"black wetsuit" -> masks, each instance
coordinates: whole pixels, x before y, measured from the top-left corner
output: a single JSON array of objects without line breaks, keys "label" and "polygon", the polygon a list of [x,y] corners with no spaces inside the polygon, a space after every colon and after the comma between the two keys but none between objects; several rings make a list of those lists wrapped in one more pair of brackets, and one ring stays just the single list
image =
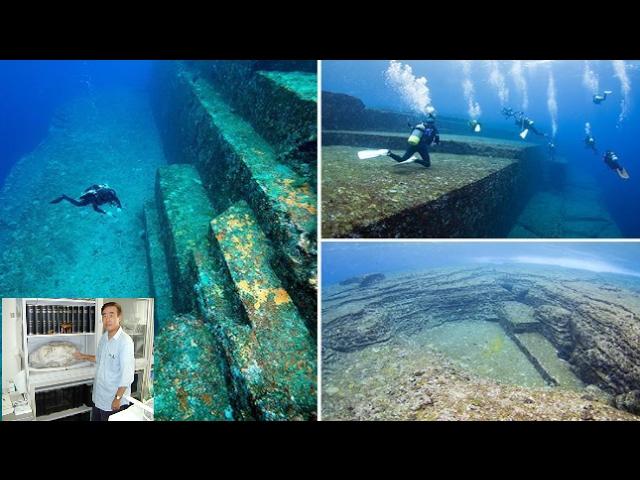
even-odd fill
[{"label": "black wetsuit", "polygon": [[530,130],[534,133],[539,136],[546,136],[545,134],[539,131],[533,126],[534,122],[531,120],[523,116],[517,117],[514,116],[516,125],[523,131],[526,129]]},{"label": "black wetsuit", "polygon": [[436,126],[433,124],[426,124],[424,132],[418,144],[416,145],[409,145],[404,155],[402,156],[389,152],[389,156],[398,162],[408,160],[411,156],[417,152],[422,157],[422,161],[415,162],[429,168],[431,164],[428,148],[434,141],[437,146],[440,142],[439,133]]},{"label": "black wetsuit", "polygon": [[78,200],[72,198],[64,194],[49,203],[55,204],[61,202],[62,200],[66,200],[76,206],[86,206],[91,204],[94,210],[103,214],[107,213],[98,206],[109,203],[118,207],[118,208],[122,208],[116,193],[113,189],[105,185],[92,185],[85,190]]},{"label": "black wetsuit", "polygon": [[622,170],[623,168],[617,161],[617,157],[613,152],[609,151],[607,151],[604,156],[603,158],[605,163],[613,170]]},{"label": "black wetsuit", "polygon": [[521,112],[517,112],[515,111],[511,108],[504,107],[501,112],[505,117],[507,119],[514,117],[514,118],[518,116],[524,114]]},{"label": "black wetsuit", "polygon": [[596,146],[595,140],[592,136],[588,135],[585,139],[585,142],[586,148],[593,150],[594,154],[598,154],[598,152]]},{"label": "black wetsuit", "polygon": [[606,100],[607,96],[606,92],[602,95],[593,95],[593,101],[595,104],[599,104]]}]

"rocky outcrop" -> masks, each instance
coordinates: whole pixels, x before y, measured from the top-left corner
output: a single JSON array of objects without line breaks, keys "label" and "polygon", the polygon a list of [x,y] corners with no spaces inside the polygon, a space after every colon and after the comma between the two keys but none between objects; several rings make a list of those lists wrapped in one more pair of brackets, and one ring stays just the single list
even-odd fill
[{"label": "rocky outcrop", "polygon": [[384,274],[376,273],[357,277],[353,277],[340,282],[340,285],[349,285],[356,284],[360,287],[367,287],[384,280],[385,276]]},{"label": "rocky outcrop", "polygon": [[323,210],[323,236],[327,238],[353,237],[386,238],[501,237],[508,233],[531,193],[538,158],[535,147],[531,152],[521,149],[519,159],[489,156],[436,153],[431,154],[432,166],[428,169],[419,164],[399,165],[387,157],[363,161],[357,160],[358,147],[334,146],[323,148]]},{"label": "rocky outcrop", "polygon": [[[553,360],[555,356],[567,361],[572,371],[585,384],[592,384],[615,398],[616,405],[633,412],[638,408],[636,392],[640,390],[640,288],[628,277],[606,275],[549,267],[470,267],[464,268],[437,269],[426,272],[395,276],[367,288],[354,288],[350,284],[334,290],[323,299],[323,338],[329,341],[322,346],[327,351],[353,351],[352,347],[365,348],[370,344],[387,342],[394,338],[456,320],[479,320],[498,321],[535,360],[550,379],[568,378],[561,361]],[[374,325],[379,335],[371,335]],[[550,354],[550,348],[555,348],[556,354]]]},{"label": "rocky outcrop", "polygon": [[[384,110],[366,107],[362,100],[356,97],[346,94],[322,91],[322,130],[364,130],[389,131],[404,131],[409,128],[408,123],[414,124],[423,118],[412,112],[401,112]],[[465,119],[449,117],[438,115],[438,129],[443,133],[470,134],[470,127]],[[483,129],[483,136],[499,138],[514,138],[517,132],[494,128],[486,125]]]},{"label": "rocky outcrop", "polygon": [[410,356],[411,340],[397,337],[393,341],[341,355],[339,367],[323,368],[323,420],[427,420],[445,421],[464,420],[507,420],[543,421],[556,420],[587,421],[602,420],[638,421],[639,417],[611,406],[591,388],[586,394],[555,388],[529,388],[497,382],[470,374],[442,355],[427,349],[422,349],[420,355]]}]

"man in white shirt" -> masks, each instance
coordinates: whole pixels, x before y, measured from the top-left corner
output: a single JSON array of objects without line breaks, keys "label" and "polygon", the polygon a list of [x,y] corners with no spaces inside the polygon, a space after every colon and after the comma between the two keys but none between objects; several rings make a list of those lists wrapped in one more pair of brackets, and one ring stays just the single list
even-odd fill
[{"label": "man in white shirt", "polygon": [[91,421],[107,421],[109,416],[128,407],[129,403],[124,396],[131,393],[130,387],[134,380],[135,361],[134,352],[134,343],[130,336],[124,332],[120,324],[122,316],[122,308],[117,302],[108,302],[103,305],[101,310],[103,325],[105,332],[99,342],[96,355],[89,355],[76,352],[75,358],[96,362],[96,370],[92,397],[94,404],[91,416]]}]

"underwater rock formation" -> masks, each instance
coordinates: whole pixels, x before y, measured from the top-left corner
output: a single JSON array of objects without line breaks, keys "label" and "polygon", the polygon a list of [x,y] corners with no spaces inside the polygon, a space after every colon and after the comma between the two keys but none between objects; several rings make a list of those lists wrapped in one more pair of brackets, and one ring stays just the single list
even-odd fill
[{"label": "underwater rock formation", "polygon": [[[550,178],[556,179],[555,183],[549,180],[543,183],[553,188],[547,189],[535,193],[531,198],[517,219],[515,224],[508,236],[514,238],[621,238],[622,233],[606,207],[596,180],[575,167],[564,166],[564,168],[555,170]],[[550,162],[544,162],[543,167],[551,169]]]},{"label": "underwater rock formation", "polygon": [[[502,237],[507,234],[535,188],[539,162],[539,148],[522,146],[510,141],[481,142],[474,138],[458,136],[449,138],[442,135],[442,147],[435,147],[431,156],[432,167],[426,169],[419,164],[399,165],[387,157],[369,160],[357,160],[357,153],[361,148],[350,146],[323,146],[323,198],[322,232],[324,238],[351,237],[384,238]],[[378,148],[385,146],[375,143],[380,135],[367,132],[352,133],[348,137],[348,142],[355,142],[355,138],[364,138],[359,145]],[[440,153],[440,148],[454,152],[465,151],[469,153]],[[396,134],[385,134],[385,138],[401,138]]]},{"label": "underwater rock formation", "polygon": [[350,278],[341,282],[340,281],[340,285],[344,285],[357,284],[361,287],[365,287],[376,283],[385,279],[385,275],[380,273],[376,273],[372,274]]},{"label": "underwater rock formation", "polygon": [[425,348],[415,357],[407,354],[413,347],[408,339],[396,338],[394,340],[374,347],[343,355],[340,366],[329,375],[323,374],[322,420],[356,420],[360,421],[417,420],[433,421],[504,420],[548,421],[553,420],[590,421],[599,420],[638,421],[639,417],[611,406],[592,394],[582,394],[576,391],[545,387],[529,388],[499,382],[469,373],[443,355]]},{"label": "underwater rock formation", "polygon": [[[153,197],[155,170],[166,163],[161,141],[147,97],[138,91],[123,88],[77,96],[61,106],[54,123],[39,146],[16,163],[0,189],[0,254],[4,268],[0,269],[0,279],[5,297],[39,296],[56,298],[63,294],[90,298],[98,294],[107,297],[150,297],[144,236],[143,205]],[[106,207],[107,215],[98,214],[89,207],[75,207],[67,203],[54,205],[48,203],[63,193],[75,197],[81,194],[86,187],[98,183],[107,183],[116,190],[123,206],[121,211]]]},{"label": "underwater rock formation", "polygon": [[[546,267],[510,267],[501,265],[493,267],[478,266],[460,267],[389,276],[382,282],[367,287],[351,284],[331,287],[325,291],[323,301],[323,371],[329,372],[324,384],[331,386],[331,372],[342,371],[345,352],[365,351],[398,338],[409,338],[448,323],[462,320],[498,322],[506,336],[523,354],[548,385],[581,391],[588,384],[612,396],[616,406],[637,413],[640,384],[640,283],[631,277]],[[374,326],[379,335],[371,335]]]},{"label": "underwater rock formation", "polygon": [[[389,111],[366,107],[361,99],[346,94],[322,91],[322,118],[323,138],[326,130],[360,130],[389,132],[394,131],[404,132],[409,128],[407,123],[414,124],[424,118],[414,112],[403,112]],[[437,124],[441,133],[450,134],[467,134],[470,129],[467,120],[438,115]],[[483,136],[498,138],[514,138],[513,131],[497,129],[490,126],[483,126]]]},{"label": "underwater rock formation", "polygon": [[[170,285],[172,304],[171,326],[192,317],[200,321],[208,333],[206,342],[212,358],[221,363],[220,375],[224,380],[204,388],[210,397],[223,388],[232,412],[227,416],[225,409],[212,410],[210,419],[302,420],[316,417],[316,194],[315,190],[316,154],[316,76],[313,72],[273,69],[271,63],[247,61],[179,62],[159,66],[155,79],[154,109],[163,137],[166,155],[173,164],[158,170],[156,186],[156,220],[147,220],[147,225],[159,224],[161,233],[152,237],[161,239],[167,268],[151,266],[155,284]],[[181,364],[170,362],[156,368],[164,370],[155,387],[159,391],[181,380]],[[196,403],[200,390],[185,389],[185,418],[207,419],[205,410],[190,409],[192,397]],[[156,406],[156,419],[171,415],[161,404]],[[181,341],[188,342],[189,330]],[[160,325],[161,334],[168,328]],[[154,216],[150,206],[147,215]]]}]

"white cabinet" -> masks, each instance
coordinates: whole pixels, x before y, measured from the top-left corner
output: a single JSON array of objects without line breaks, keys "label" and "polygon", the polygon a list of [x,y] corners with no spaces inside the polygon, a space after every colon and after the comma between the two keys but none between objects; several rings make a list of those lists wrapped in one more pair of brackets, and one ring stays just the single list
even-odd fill
[{"label": "white cabinet", "polygon": [[[132,386],[132,396],[144,400],[150,398],[153,366],[153,299],[143,298],[124,298],[52,299],[24,298],[17,301],[16,325],[21,337],[22,359],[33,410],[37,420],[51,420],[91,411],[91,389],[95,375],[95,363],[85,362],[66,367],[52,368],[38,368],[30,363],[30,354],[46,343],[61,341],[73,343],[84,354],[95,355],[103,331],[100,309],[106,302],[115,301],[122,306],[121,326],[134,342],[136,383]],[[54,407],[49,410],[45,405]],[[42,408],[38,413],[38,404]]]},{"label": "white cabinet", "polygon": [[[50,420],[86,412],[91,409],[87,401],[95,372],[95,365],[89,362],[85,362],[66,367],[50,368],[36,368],[30,360],[31,354],[46,343],[62,341],[73,343],[83,353],[95,355],[98,340],[102,332],[102,326],[96,311],[96,299],[52,299],[24,298],[19,301],[17,320],[22,333],[24,367],[32,405],[37,420]],[[71,407],[46,415],[44,411],[38,412],[38,407],[43,405],[43,397],[47,397],[50,403],[55,397],[62,406],[67,401]],[[86,385],[83,396],[76,393],[70,394],[71,387],[76,387]]]}]

